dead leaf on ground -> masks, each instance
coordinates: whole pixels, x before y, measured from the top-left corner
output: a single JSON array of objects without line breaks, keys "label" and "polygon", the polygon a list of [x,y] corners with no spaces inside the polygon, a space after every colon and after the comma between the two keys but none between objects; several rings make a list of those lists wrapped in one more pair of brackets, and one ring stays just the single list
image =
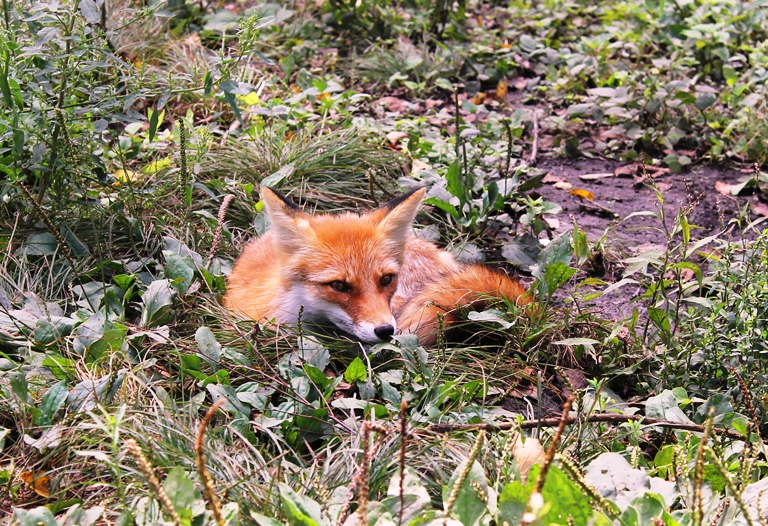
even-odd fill
[{"label": "dead leaf on ground", "polygon": [[731,185],[728,183],[720,181],[716,181],[715,184],[715,190],[722,195],[729,196],[731,195]]},{"label": "dead leaf on ground", "polygon": [[519,77],[514,77],[511,83],[512,87],[513,87],[517,90],[521,91],[527,88],[527,79],[521,76],[517,76]]},{"label": "dead leaf on ground", "polygon": [[411,166],[411,176],[416,176],[425,170],[431,169],[432,167],[431,165],[422,161],[418,159],[414,159]]},{"label": "dead leaf on ground", "polygon": [[548,172],[544,177],[542,180],[542,183],[547,184],[555,183],[560,182],[566,181],[566,177],[563,175],[556,175],[551,172]]},{"label": "dead leaf on ground", "polygon": [[666,167],[651,165],[644,165],[641,163],[633,163],[631,164],[617,167],[614,171],[614,175],[617,177],[635,177],[637,182],[638,175],[643,181],[645,173],[646,174],[654,179],[661,176],[670,174],[671,170]]},{"label": "dead leaf on ground", "polygon": [[562,190],[571,190],[573,186],[572,184],[566,181],[559,181],[553,185],[553,189],[554,188]]},{"label": "dead leaf on ground", "polygon": [[516,438],[515,443],[512,448],[512,454],[516,461],[521,475],[526,476],[532,466],[540,463],[544,461],[545,455],[544,449],[540,441],[534,438],[526,438],[524,443],[519,434]]},{"label": "dead leaf on ground", "polygon": [[657,251],[664,252],[667,246],[658,244],[650,243],[644,243],[635,247],[634,251],[639,255],[640,254],[651,251]]},{"label": "dead leaf on ground", "polygon": [[593,193],[587,190],[581,189],[574,189],[568,192],[572,195],[573,195],[592,201],[593,201],[595,197]]},{"label": "dead leaf on ground", "polygon": [[502,78],[498,83],[496,88],[495,99],[501,102],[507,102],[508,92],[508,84],[506,78]]},{"label": "dead leaf on ground", "polygon": [[403,113],[407,109],[404,100],[396,97],[390,96],[386,96],[376,100],[377,104],[381,105],[387,108],[389,111],[397,113]]},{"label": "dead leaf on ground", "polygon": [[753,203],[751,209],[752,207],[752,212],[757,215],[764,216],[768,216],[768,206],[763,203]]},{"label": "dead leaf on ground", "polygon": [[558,218],[546,215],[545,214],[542,218],[548,225],[548,226],[554,230],[557,230],[560,226],[560,222]]},{"label": "dead leaf on ground", "polygon": [[667,183],[659,182],[656,185],[657,189],[662,192],[665,192],[671,189],[672,185]]},{"label": "dead leaf on ground", "polygon": [[399,131],[391,131],[385,135],[393,146],[397,145],[400,140],[409,136],[409,134],[405,132]]},{"label": "dead leaf on ground", "polygon": [[39,496],[48,497],[50,494],[50,478],[42,472],[35,473],[31,471],[26,471],[19,473],[19,478],[29,487],[35,491]]},{"label": "dead leaf on ground", "polygon": [[579,178],[586,181],[597,180],[607,178],[614,177],[614,173],[591,173],[587,174],[579,175]]},{"label": "dead leaf on ground", "polygon": [[430,99],[426,99],[424,102],[427,109],[433,109],[433,108],[442,106],[445,102],[441,100]]},{"label": "dead leaf on ground", "polygon": [[486,96],[485,92],[478,92],[472,97],[471,102],[476,105],[479,105],[484,103],[486,98]]}]

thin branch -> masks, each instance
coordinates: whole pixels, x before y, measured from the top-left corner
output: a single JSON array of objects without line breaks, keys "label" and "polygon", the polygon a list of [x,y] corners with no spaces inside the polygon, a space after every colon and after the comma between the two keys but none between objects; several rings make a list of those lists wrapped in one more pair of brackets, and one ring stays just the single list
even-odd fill
[{"label": "thin branch", "polygon": [[[520,423],[514,422],[508,422],[497,424],[433,424],[426,429],[435,433],[445,433],[458,431],[481,430],[492,432],[507,431],[519,425],[520,429],[533,429],[540,425],[544,427],[557,427],[561,421],[560,417],[537,420],[526,420]],[[654,418],[645,417],[640,415],[627,415],[615,413],[597,413],[589,416],[581,420],[590,423],[601,423],[619,424],[629,422],[638,422],[642,425],[650,425],[662,427],[704,433],[705,426],[691,423],[677,422]],[[713,427],[712,431],[717,434],[739,440],[745,440],[744,436],[735,431]],[[580,421],[578,417],[568,417],[565,421],[565,425],[572,425]]]}]

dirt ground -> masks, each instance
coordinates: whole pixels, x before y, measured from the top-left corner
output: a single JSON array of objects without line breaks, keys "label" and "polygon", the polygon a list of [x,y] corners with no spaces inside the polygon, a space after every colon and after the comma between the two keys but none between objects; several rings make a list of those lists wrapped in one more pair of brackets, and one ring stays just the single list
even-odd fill
[{"label": "dirt ground", "polygon": [[[545,184],[538,191],[544,199],[562,205],[562,211],[558,216],[557,233],[572,229],[573,219],[587,234],[590,242],[596,242],[608,229],[607,242],[608,252],[605,259],[605,272],[596,276],[610,283],[620,279],[624,268],[619,260],[636,255],[656,245],[665,246],[665,237],[658,228],[662,225],[657,218],[648,215],[624,219],[634,212],[647,211],[658,212],[660,203],[654,190],[641,182],[642,177],[638,175],[616,176],[615,172],[631,171],[631,164],[605,160],[585,159],[570,160],[554,159],[541,161],[537,166],[546,173]],[[736,169],[717,166],[697,166],[681,174],[661,173],[653,179],[663,196],[667,225],[671,228],[680,207],[694,205],[688,219],[692,227],[692,237],[696,239],[727,230],[729,219],[737,216],[740,208],[750,201],[756,202],[757,197],[735,197],[722,195],[714,189],[717,181],[733,184],[746,174]],[[591,301],[588,306],[597,314],[607,319],[620,319],[630,314],[634,305],[628,301],[641,292],[639,288],[630,286]],[[592,201],[572,194],[572,190],[586,190],[595,196]]]}]

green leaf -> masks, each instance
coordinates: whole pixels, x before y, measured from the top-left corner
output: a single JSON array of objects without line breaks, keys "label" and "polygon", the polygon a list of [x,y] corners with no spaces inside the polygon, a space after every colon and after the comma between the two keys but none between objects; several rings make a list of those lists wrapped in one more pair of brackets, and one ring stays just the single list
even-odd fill
[{"label": "green leaf", "polygon": [[218,384],[210,384],[205,387],[211,395],[214,402],[223,397],[226,401],[222,406],[222,410],[238,413],[247,417],[250,413],[249,408],[239,400],[237,394],[231,386]]},{"label": "green leaf", "polygon": [[277,188],[284,180],[288,178],[294,173],[295,167],[293,163],[282,166],[277,172],[276,172],[266,177],[262,180],[260,184],[262,187]]},{"label": "green leaf", "polygon": [[151,109],[148,109],[149,117],[149,128],[148,135],[150,143],[154,141],[158,125],[159,117],[159,111]]},{"label": "green leaf", "polygon": [[141,298],[144,305],[141,316],[140,325],[144,327],[150,327],[161,324],[170,308],[174,292],[170,285],[169,279],[154,280],[143,294]]},{"label": "green leaf", "polygon": [[55,415],[63,405],[68,395],[67,381],[62,380],[50,388],[43,397],[38,407],[39,412],[35,418],[36,425],[45,426],[51,424]]},{"label": "green leaf", "polygon": [[[549,504],[549,509],[542,519],[542,524],[556,524],[560,525],[577,524],[588,524],[590,518],[593,514],[593,508],[589,500],[580,489],[556,464],[550,466],[542,492],[545,504]],[[533,473],[540,468],[536,466],[529,473],[529,482],[535,480],[538,475]]]},{"label": "green leaf", "polygon": [[12,393],[24,404],[31,404],[33,401],[28,390],[28,383],[25,374],[21,372],[16,371],[9,373]]},{"label": "green leaf", "polygon": [[79,10],[87,22],[91,24],[98,24],[101,20],[101,14],[98,4],[93,0],[81,0],[78,5]]},{"label": "green leaf", "polygon": [[184,258],[175,252],[164,250],[163,253],[166,261],[165,268],[165,276],[171,280],[171,284],[178,293],[182,295],[186,293],[189,288],[192,284],[194,276],[194,272],[193,268],[189,266]]},{"label": "green leaf", "polygon": [[540,297],[551,298],[555,291],[565,284],[578,270],[570,267],[564,263],[559,261],[547,266],[543,276],[539,283],[539,293]]},{"label": "green leaf", "polygon": [[310,498],[298,495],[286,484],[281,483],[279,486],[279,491],[284,513],[289,526],[328,526],[328,521],[322,511],[322,507]]},{"label": "green leaf", "polygon": [[516,525],[521,523],[523,515],[525,512],[532,490],[532,486],[527,486],[519,481],[514,481],[504,486],[499,497],[498,523],[501,524],[507,523],[511,525]]},{"label": "green leaf", "polygon": [[197,491],[194,484],[181,466],[176,466],[170,472],[163,483],[163,486],[175,509],[182,519],[189,519],[192,515],[192,507],[197,496]]},{"label": "green leaf", "polygon": [[435,206],[451,215],[453,218],[458,220],[460,216],[459,212],[456,207],[447,202],[440,199],[433,197],[429,197],[422,202],[426,205],[430,205]]},{"label": "green leaf", "polygon": [[671,336],[671,326],[668,314],[666,310],[653,307],[648,307],[648,316],[654,324],[660,331],[663,339],[668,340]]},{"label": "green leaf", "polygon": [[702,93],[696,98],[695,105],[698,110],[703,110],[713,105],[717,100],[717,95],[710,93]]},{"label": "green leaf", "polygon": [[[468,474],[460,488],[452,511],[464,526],[475,526],[486,513],[486,502],[488,498],[488,485],[483,468],[477,461],[473,461]],[[458,466],[448,485],[443,488],[443,502],[447,503],[459,476],[467,467],[468,459]]]},{"label": "green leaf", "polygon": [[465,202],[466,196],[466,190],[463,183],[461,175],[461,163],[457,157],[450,165],[445,175],[447,183],[446,189],[454,196],[460,199],[461,203]]},{"label": "green leaf", "polygon": [[227,103],[231,106],[236,117],[241,124],[241,125],[245,126],[245,125],[240,112],[237,106],[236,100],[235,96],[231,93],[224,91],[224,97]]},{"label": "green leaf", "polygon": [[221,358],[222,351],[221,346],[217,341],[211,329],[205,326],[198,328],[195,334],[195,340],[197,343],[200,357],[210,364],[215,370],[218,368]]},{"label": "green leaf", "polygon": [[283,523],[273,518],[271,518],[254,511],[250,511],[250,516],[261,526],[284,526]]},{"label": "green leaf", "polygon": [[529,270],[534,266],[541,251],[541,246],[537,238],[529,234],[524,234],[516,237],[506,244],[502,246],[501,252],[504,258],[511,263],[517,265],[523,270]]},{"label": "green leaf", "polygon": [[541,277],[549,266],[559,262],[569,265],[573,256],[573,248],[571,244],[571,233],[567,231],[561,234],[550,242],[547,246],[543,248],[537,257],[537,266],[531,271],[535,277]]},{"label": "green leaf", "polygon": [[693,271],[698,283],[699,287],[701,288],[703,284],[703,276],[702,271],[700,267],[694,263],[690,262],[679,262],[674,265],[674,268],[687,269]]},{"label": "green leaf", "polygon": [[355,357],[353,361],[349,365],[344,373],[344,378],[346,382],[350,383],[354,383],[358,381],[365,381],[367,378],[367,372],[366,367],[360,357]]},{"label": "green leaf", "polygon": [[10,523],[19,526],[58,526],[53,513],[45,507],[37,507],[28,511],[20,508],[15,509]]}]

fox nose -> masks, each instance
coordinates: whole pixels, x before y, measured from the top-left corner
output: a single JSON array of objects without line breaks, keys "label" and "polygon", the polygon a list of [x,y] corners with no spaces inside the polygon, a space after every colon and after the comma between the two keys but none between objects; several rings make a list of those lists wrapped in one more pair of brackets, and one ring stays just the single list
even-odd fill
[{"label": "fox nose", "polygon": [[386,340],[395,333],[395,329],[392,325],[388,324],[384,324],[374,328],[374,332],[377,337],[382,340]]}]

